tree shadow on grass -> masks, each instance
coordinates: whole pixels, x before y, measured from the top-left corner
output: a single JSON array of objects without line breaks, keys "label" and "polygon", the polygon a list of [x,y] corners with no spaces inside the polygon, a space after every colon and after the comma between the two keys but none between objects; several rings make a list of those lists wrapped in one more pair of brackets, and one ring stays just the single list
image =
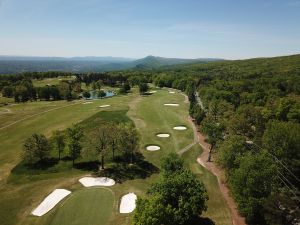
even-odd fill
[{"label": "tree shadow on grass", "polygon": [[150,176],[155,173],[159,173],[159,169],[155,166],[144,159],[143,155],[139,153],[136,153],[134,159],[133,164],[129,164],[129,161],[127,157],[118,157],[115,159],[115,163],[108,165],[105,169],[98,172],[97,175],[100,176],[104,176],[109,177],[115,180],[120,183],[121,183],[127,180],[138,179],[144,179]]},{"label": "tree shadow on grass", "polygon": [[85,162],[79,162],[74,164],[74,168],[85,171],[90,171],[94,172],[98,171],[98,170],[100,163],[97,161],[87,161]]},{"label": "tree shadow on grass", "polygon": [[56,158],[48,158],[42,161],[39,161],[31,164],[25,161],[22,161],[18,164],[11,170],[11,174],[14,175],[18,175],[23,176],[30,175],[28,176],[36,175],[49,174],[53,173],[64,172],[72,169],[73,168],[84,171],[88,171],[95,172],[98,170],[99,166],[99,162],[97,161],[89,161],[77,162],[73,167],[72,165],[72,161],[70,157],[65,157],[60,160]]},{"label": "tree shadow on grass", "polygon": [[38,171],[43,172],[41,171],[46,171],[50,168],[54,166],[59,162],[58,159],[54,158],[48,158],[42,161],[39,161],[35,163],[29,164],[28,162],[24,161],[22,161],[14,167],[11,171],[14,174],[30,174],[34,173]]},{"label": "tree shadow on grass", "polygon": [[209,218],[205,217],[206,218],[202,217],[196,217],[194,218],[190,221],[187,223],[185,224],[188,225],[215,225],[215,222]]}]

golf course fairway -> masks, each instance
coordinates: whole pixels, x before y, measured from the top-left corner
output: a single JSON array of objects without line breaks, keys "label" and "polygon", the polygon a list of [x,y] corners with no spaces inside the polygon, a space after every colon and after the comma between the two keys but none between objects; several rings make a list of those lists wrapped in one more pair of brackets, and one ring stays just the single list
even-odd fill
[{"label": "golf course fairway", "polygon": [[[42,133],[51,138],[53,130],[63,130],[75,123],[93,121],[97,124],[107,121],[113,121],[126,118],[133,121],[138,132],[140,141],[139,149],[146,161],[159,168],[161,162],[161,158],[171,152],[184,153],[182,156],[188,166],[205,185],[209,193],[208,209],[202,216],[208,217],[218,225],[228,225],[232,224],[229,210],[220,193],[216,177],[196,163],[197,156],[202,153],[199,145],[194,145],[194,132],[188,117],[189,104],[186,97],[181,93],[170,94],[167,89],[156,89],[152,95],[140,96],[135,88],[130,94],[123,96],[122,95],[100,100],[96,100],[91,104],[81,104],[85,101],[75,101],[71,103],[63,101],[50,103],[36,102],[8,107],[15,117],[9,117],[10,114],[3,114],[0,120],[12,125],[0,130],[0,224],[11,225],[15,224],[34,225],[63,225],[67,224],[110,225],[129,225],[132,220],[132,214],[121,214],[118,209],[121,197],[129,193],[134,193],[138,196],[144,196],[151,184],[159,180],[159,174],[155,173],[144,179],[133,179],[105,188],[85,188],[77,181],[84,176],[90,176],[92,172],[68,167],[68,161],[62,161],[54,168],[34,174],[19,169],[18,165],[22,151],[24,140],[31,134],[35,132]],[[57,188],[62,188],[72,191],[71,195],[66,198],[48,213],[41,217],[32,216],[31,211],[38,206],[47,195]],[[160,146],[160,151],[147,151],[145,147],[151,145]],[[170,134],[169,138],[161,138],[156,135],[161,133]],[[173,130],[174,126],[185,126],[187,130]],[[180,104],[176,107],[163,106],[168,103]],[[111,105],[106,108],[99,108],[103,105]]]}]

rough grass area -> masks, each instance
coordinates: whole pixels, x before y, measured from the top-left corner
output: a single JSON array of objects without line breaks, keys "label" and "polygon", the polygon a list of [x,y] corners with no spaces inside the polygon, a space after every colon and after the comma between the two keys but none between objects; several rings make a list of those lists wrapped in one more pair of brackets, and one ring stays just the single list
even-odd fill
[{"label": "rough grass area", "polygon": [[[14,98],[9,98],[1,96],[0,97],[0,107],[3,106],[8,105],[6,104],[13,103],[14,102]],[[0,111],[1,113],[1,109]]]}]

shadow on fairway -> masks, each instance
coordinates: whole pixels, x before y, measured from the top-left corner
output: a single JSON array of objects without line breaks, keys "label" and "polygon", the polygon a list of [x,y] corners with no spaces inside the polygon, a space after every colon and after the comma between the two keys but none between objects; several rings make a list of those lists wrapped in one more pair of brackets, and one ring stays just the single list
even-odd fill
[{"label": "shadow on fairway", "polygon": [[55,166],[59,161],[58,159],[54,158],[48,158],[44,160],[36,162],[37,163],[30,164],[24,161],[22,161],[14,167],[11,171],[14,174],[22,174],[35,173],[38,171],[43,172],[41,171],[46,171],[50,168]]},{"label": "shadow on fairway", "polygon": [[85,171],[91,171],[96,172],[98,170],[100,163],[97,161],[88,161],[84,162],[81,162],[75,163],[74,168]]},{"label": "shadow on fairway", "polygon": [[[33,181],[43,180],[59,176],[63,173],[72,171],[76,173],[81,173],[79,171],[97,172],[99,167],[99,161],[83,161],[75,162],[74,166],[72,165],[72,161],[69,157],[65,157],[60,160],[56,158],[52,158],[46,159],[41,162],[37,162],[33,164],[29,164],[24,161],[22,161],[18,164],[12,169],[7,181],[8,183],[12,183],[16,184]],[[77,172],[74,170],[72,169],[77,169]]]},{"label": "shadow on fairway", "polygon": [[126,181],[126,180],[139,179],[144,179],[150,176],[155,173],[159,173],[159,169],[157,167],[145,160],[143,155],[139,153],[138,153],[134,155],[133,162],[134,163],[130,164],[130,157],[116,157],[115,159],[115,163],[111,164],[108,165],[105,169],[98,172],[97,174],[98,176],[102,176],[109,177],[120,183]]},{"label": "shadow on fairway", "polygon": [[205,217],[206,218],[200,217],[196,217],[194,218],[186,224],[189,225],[201,225],[199,224],[204,225],[215,225],[215,222],[213,221],[209,218]]}]

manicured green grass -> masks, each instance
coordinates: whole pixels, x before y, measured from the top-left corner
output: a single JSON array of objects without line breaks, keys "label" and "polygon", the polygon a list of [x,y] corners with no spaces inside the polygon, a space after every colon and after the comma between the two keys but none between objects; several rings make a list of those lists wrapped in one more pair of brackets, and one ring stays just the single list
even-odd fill
[{"label": "manicured green grass", "polygon": [[209,197],[207,204],[208,208],[206,212],[203,213],[202,217],[207,217],[214,221],[216,225],[231,225],[232,223],[229,209],[219,189],[217,178],[211,173],[200,165],[196,160],[199,155],[200,155],[202,151],[199,145],[196,145],[188,151],[183,154],[183,158],[186,164],[196,176],[199,180],[203,182],[207,190]]},{"label": "manicured green grass", "polygon": [[85,224],[92,225],[108,225],[113,210],[114,202],[114,196],[111,190],[102,188],[90,188],[80,190],[73,193],[58,207],[57,207],[53,213],[53,218],[51,222],[49,220],[49,225],[81,225]]},{"label": "manicured green grass", "polygon": [[[184,102],[184,97],[181,93],[171,94],[166,90],[159,90],[153,94],[145,97],[141,97],[135,111],[130,111],[129,115],[134,121],[141,134],[141,149],[147,160],[159,166],[161,158],[168,153],[174,151],[178,152],[181,149],[193,142],[193,131],[188,120],[188,110],[189,104]],[[152,152],[146,151],[145,147],[150,144],[161,146],[161,151]],[[189,129],[182,131],[177,131],[172,128],[179,125],[184,125]],[[160,138],[155,135],[158,133],[169,133],[171,134],[170,138]],[[178,103],[180,106],[165,106],[164,103]]]},{"label": "manicured green grass", "polygon": [[[12,123],[29,117],[33,115],[45,112],[58,108],[63,107],[74,104],[75,103],[79,101],[67,102],[69,101],[38,101],[36,102],[30,102],[14,104],[7,105],[0,108],[0,128],[8,125]],[[1,112],[5,112],[6,113],[1,113]]]}]

